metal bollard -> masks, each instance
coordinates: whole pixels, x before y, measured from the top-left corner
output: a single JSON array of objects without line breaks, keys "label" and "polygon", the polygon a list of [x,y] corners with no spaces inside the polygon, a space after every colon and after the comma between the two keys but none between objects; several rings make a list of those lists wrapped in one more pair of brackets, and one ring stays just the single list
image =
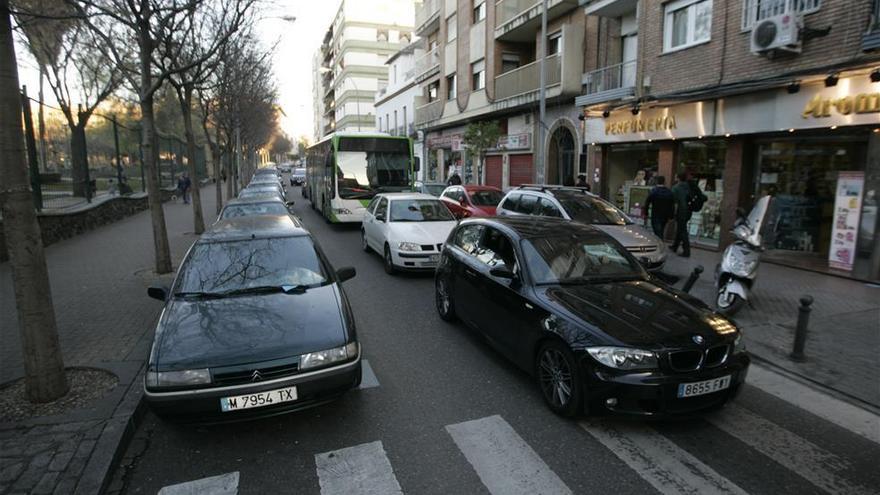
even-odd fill
[{"label": "metal bollard", "polygon": [[704,270],[703,265],[697,265],[693,270],[684,284],[682,290],[687,293],[691,290],[693,286],[696,282],[700,275]]},{"label": "metal bollard", "polygon": [[800,303],[797,324],[795,332],[794,348],[790,356],[793,361],[800,362],[804,362],[806,358],[804,351],[807,336],[809,317],[811,310],[811,306],[813,299],[810,295],[805,295],[800,298]]}]

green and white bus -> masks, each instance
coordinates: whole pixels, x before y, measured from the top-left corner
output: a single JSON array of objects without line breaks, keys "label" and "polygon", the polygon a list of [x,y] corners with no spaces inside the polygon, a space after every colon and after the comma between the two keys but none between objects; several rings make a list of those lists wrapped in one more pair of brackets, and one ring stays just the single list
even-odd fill
[{"label": "green and white bus", "polygon": [[307,149],[306,178],[307,196],[313,208],[322,213],[325,218],[334,223],[361,222],[365,212],[365,207],[377,193],[407,191],[412,189],[417,169],[413,156],[412,141],[408,138],[391,136],[380,133],[333,133]]}]

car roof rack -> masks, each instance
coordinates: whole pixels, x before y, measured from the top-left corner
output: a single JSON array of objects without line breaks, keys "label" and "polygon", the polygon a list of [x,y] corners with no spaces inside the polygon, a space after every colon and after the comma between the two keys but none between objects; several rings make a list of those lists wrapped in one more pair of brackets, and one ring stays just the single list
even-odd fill
[{"label": "car roof rack", "polygon": [[591,193],[590,188],[586,187],[573,186],[555,185],[527,184],[522,184],[516,188],[518,189],[529,190],[536,190],[542,192],[546,192],[558,190],[567,190],[578,191],[587,193]]}]

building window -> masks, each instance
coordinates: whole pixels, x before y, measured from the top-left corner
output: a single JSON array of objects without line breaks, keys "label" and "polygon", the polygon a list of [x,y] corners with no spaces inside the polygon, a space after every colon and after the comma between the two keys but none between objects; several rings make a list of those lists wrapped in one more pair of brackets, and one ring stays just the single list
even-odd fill
[{"label": "building window", "polygon": [[519,68],[520,64],[520,56],[515,53],[502,53],[502,58],[501,73],[505,73]]},{"label": "building window", "polygon": [[696,45],[710,40],[711,34],[712,0],[678,0],[665,5],[664,42],[664,52],[674,51]]},{"label": "building window", "polygon": [[385,117],[386,123],[385,128],[386,126],[386,132],[390,132],[390,118],[389,114],[386,114],[386,119]]},{"label": "building window", "polygon": [[555,55],[560,53],[561,49],[561,39],[562,35],[561,31],[548,35],[547,56]]},{"label": "building window", "polygon": [[394,128],[393,126],[394,131],[394,135],[397,135],[398,133],[398,114],[397,110],[394,110]]},{"label": "building window", "polygon": [[818,11],[821,7],[821,0],[744,0],[743,5],[743,19],[742,26],[743,30],[749,30],[759,21],[789,12],[789,1],[791,4],[791,9],[798,13],[807,14]]},{"label": "building window", "polygon": [[439,88],[439,81],[435,81],[428,85],[428,101],[431,102],[438,100]]},{"label": "building window", "polygon": [[483,59],[471,65],[472,67],[472,90],[474,91],[479,90],[485,88],[485,65]]},{"label": "building window", "polygon": [[485,0],[474,0],[473,17],[473,23],[475,24],[482,21],[486,18],[486,4]]},{"label": "building window", "polygon": [[451,75],[452,76],[447,76],[446,80],[447,86],[447,100],[451,101],[457,98],[457,78],[455,74]]},{"label": "building window", "polygon": [[452,14],[446,21],[446,25],[447,33],[446,40],[447,38],[447,43],[451,42],[456,39],[457,35],[457,23],[456,14]]}]

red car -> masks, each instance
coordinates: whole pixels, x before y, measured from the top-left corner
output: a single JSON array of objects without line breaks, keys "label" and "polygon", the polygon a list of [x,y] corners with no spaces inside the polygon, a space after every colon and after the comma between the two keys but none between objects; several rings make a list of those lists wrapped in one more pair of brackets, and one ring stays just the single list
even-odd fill
[{"label": "red car", "polygon": [[469,185],[448,186],[443,192],[440,197],[456,218],[479,217],[495,216],[496,207],[505,195],[501,189],[491,186]]}]

